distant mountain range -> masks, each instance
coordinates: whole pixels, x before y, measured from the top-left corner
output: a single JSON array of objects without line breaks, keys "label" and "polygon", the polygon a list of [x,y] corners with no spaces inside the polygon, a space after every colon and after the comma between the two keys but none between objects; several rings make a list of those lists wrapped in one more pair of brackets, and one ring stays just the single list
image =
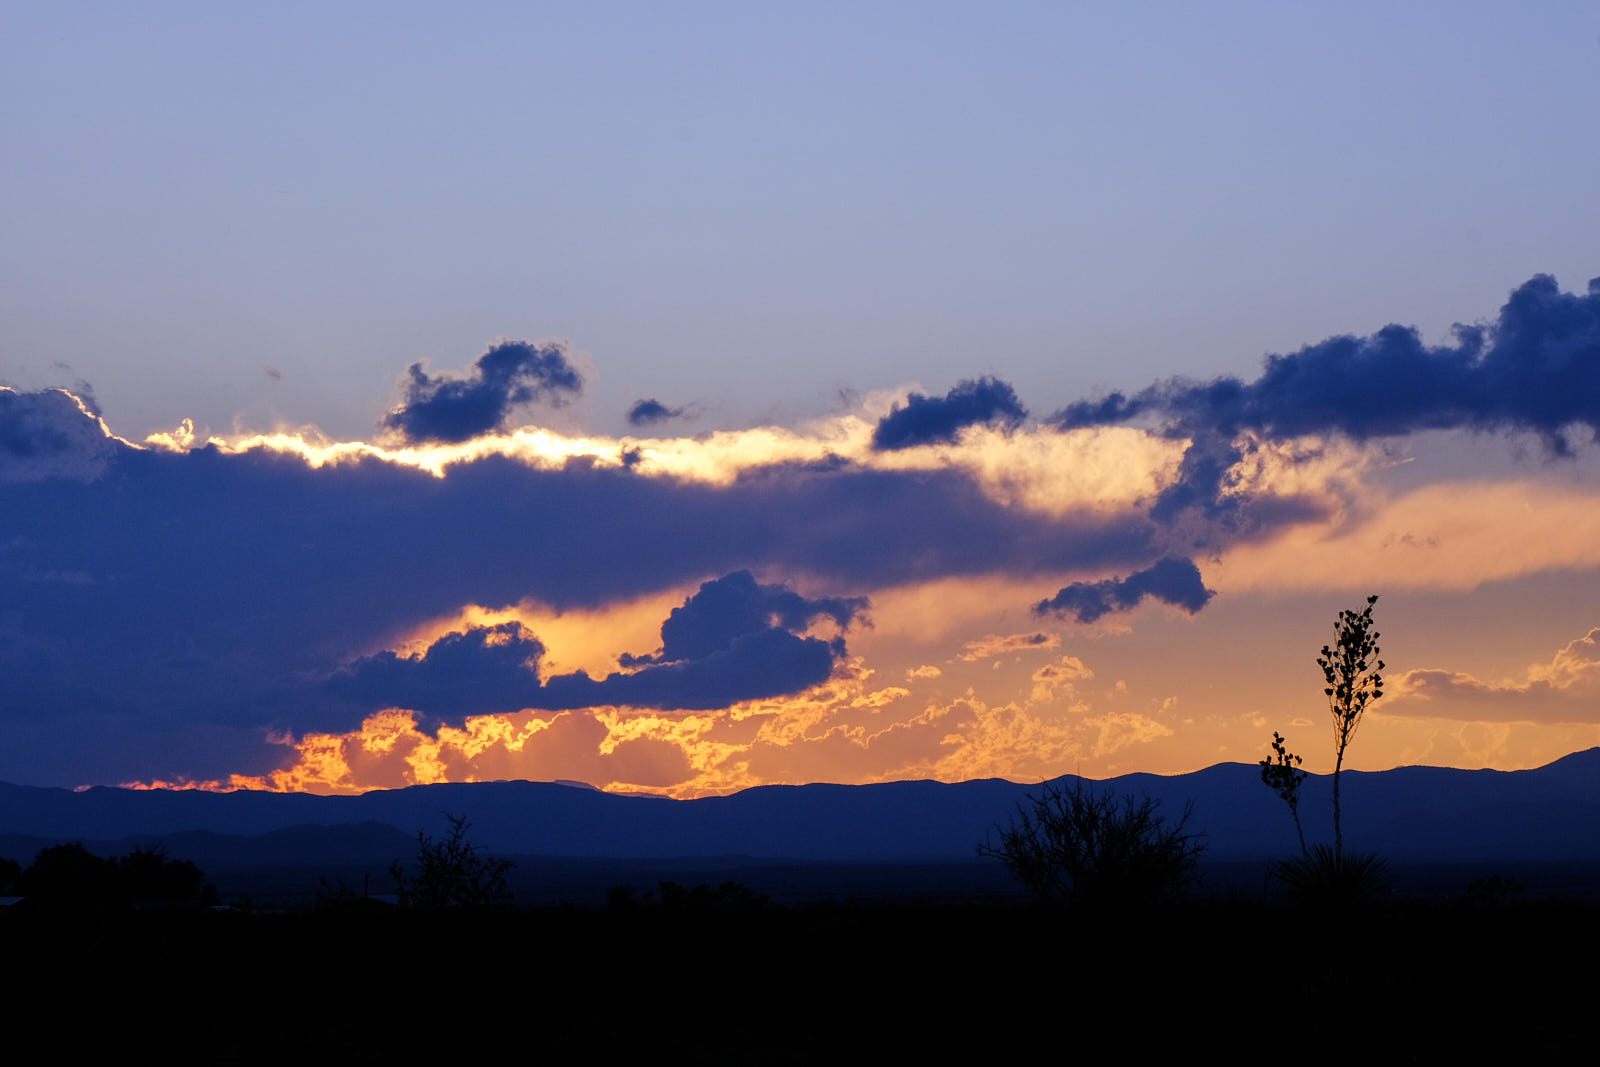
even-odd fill
[{"label": "distant mountain range", "polygon": [[[206,862],[311,863],[340,859],[405,857],[414,853],[418,830],[437,836],[447,831],[445,812],[468,817],[471,840],[496,854],[604,859],[745,857],[762,861],[881,863],[971,861],[977,845],[1042,786],[992,779],[949,784],[923,780],[858,786],[820,784],[758,787],[727,796],[684,801],[610,794],[576,783],[497,782],[429,785],[352,796],[95,788],[80,792],[0,784],[0,853],[27,863],[38,846],[59,841],[161,843],[175,856],[203,857]],[[1600,862],[1600,747],[1571,755],[1538,769],[1512,772],[1406,767],[1380,772],[1345,772],[1343,788],[1346,845],[1406,862]],[[1193,802],[1189,828],[1206,835],[1209,860],[1248,860],[1289,855],[1298,849],[1289,812],[1250,764],[1223,764],[1170,778],[1140,773],[1089,784],[1095,789],[1157,798],[1166,817],[1176,818]],[[1301,815],[1311,842],[1331,838],[1331,779],[1313,774],[1302,790]]]}]

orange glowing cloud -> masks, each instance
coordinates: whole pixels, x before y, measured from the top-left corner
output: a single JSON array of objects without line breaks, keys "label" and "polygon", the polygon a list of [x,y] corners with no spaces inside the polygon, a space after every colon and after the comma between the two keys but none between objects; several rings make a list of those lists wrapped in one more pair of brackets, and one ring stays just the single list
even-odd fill
[{"label": "orange glowing cloud", "polygon": [[1389,714],[1491,722],[1539,722],[1596,724],[1600,719],[1600,628],[1595,628],[1558,651],[1549,664],[1531,664],[1522,678],[1485,682],[1468,673],[1434,669],[1413,669],[1398,676],[1383,711]]},{"label": "orange glowing cloud", "polygon": [[761,784],[824,780],[860,783],[906,778],[1039,777],[1168,735],[1171,728],[1141,712],[1111,709],[1092,714],[1073,685],[1094,675],[1079,659],[1069,657],[1034,674],[1033,700],[993,705],[971,693],[949,702],[916,701],[905,686],[876,686],[859,657],[843,664],[830,681],[794,696],[745,702],[717,712],[673,713],[610,706],[552,713],[531,711],[468,717],[461,726],[425,730],[413,712],[392,707],[372,714],[354,732],[281,739],[294,757],[286,767],[268,774],[194,783],[188,787],[344,793],[446,781],[582,779],[609,790],[650,791],[683,798],[725,793]]},{"label": "orange glowing cloud", "polygon": [[990,634],[976,641],[968,642],[959,658],[964,661],[970,662],[1018,653],[1049,650],[1060,646],[1060,638],[1057,634],[1036,631],[1003,635]]}]

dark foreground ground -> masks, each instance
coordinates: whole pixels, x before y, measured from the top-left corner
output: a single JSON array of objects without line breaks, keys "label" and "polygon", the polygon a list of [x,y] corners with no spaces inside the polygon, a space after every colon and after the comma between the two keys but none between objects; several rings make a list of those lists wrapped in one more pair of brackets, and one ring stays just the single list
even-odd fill
[{"label": "dark foreground ground", "polygon": [[78,1062],[95,1054],[179,1064],[420,1063],[834,1064],[842,1063],[1143,1061],[1152,1054],[1259,1064],[1341,1062],[1586,1062],[1593,1053],[1600,909],[1585,903],[1478,904],[1403,900],[1337,917],[1264,904],[1213,899],[1134,914],[1076,914],[1012,904],[767,905],[751,912],[551,907],[497,913],[360,912],[121,914],[0,913],[8,1048],[41,1036],[44,1056]]},{"label": "dark foreground ground", "polygon": [[[742,857],[642,860],[617,860],[511,856],[517,865],[507,873],[508,886],[519,906],[529,909],[570,905],[582,908],[603,907],[613,889],[623,885],[642,897],[667,880],[687,886],[735,881],[766,897],[779,908],[862,902],[951,906],[1026,903],[1028,894],[1000,862],[844,863],[763,861]],[[1472,882],[1495,876],[1517,882],[1521,902],[1600,902],[1600,862],[1451,862],[1390,864],[1390,895],[1397,899],[1444,902],[1463,898]],[[388,858],[364,863],[305,865],[206,864],[206,875],[224,903],[252,902],[256,908],[302,910],[314,907],[321,884],[344,885],[357,892],[394,893]],[[1193,893],[1201,899],[1257,901],[1277,891],[1266,860],[1203,860]]]}]

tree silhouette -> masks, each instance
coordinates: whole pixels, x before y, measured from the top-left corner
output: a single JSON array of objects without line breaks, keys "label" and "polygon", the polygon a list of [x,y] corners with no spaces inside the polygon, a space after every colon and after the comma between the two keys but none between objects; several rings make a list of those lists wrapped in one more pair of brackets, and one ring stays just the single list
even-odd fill
[{"label": "tree silhouette", "polygon": [[204,872],[191,861],[169,859],[162,848],[137,848],[126,856],[106,860],[89,852],[81,843],[67,843],[40,850],[31,866],[16,880],[20,893],[45,904],[79,907],[120,908],[131,905],[169,907],[215,903],[215,890],[204,882]]},{"label": "tree silhouette", "polygon": [[34,861],[21,875],[19,886],[21,894],[47,905],[86,906],[108,906],[116,902],[116,872],[112,862],[90,853],[81,843],[65,843],[43,849],[37,854]]},{"label": "tree silhouette", "polygon": [[469,842],[465,834],[471,826],[465,815],[444,814],[452,829],[446,837],[436,840],[418,830],[417,874],[408,877],[397,860],[389,871],[395,879],[402,904],[425,908],[484,908],[509,906],[512,900],[505,874],[516,866],[513,862],[480,856],[479,847]]},{"label": "tree silhouette", "polygon": [[151,849],[137,848],[127,856],[114,860],[117,881],[122,895],[130,901],[159,901],[171,903],[202,900],[205,895],[204,874],[193,861],[169,859],[162,847]]}]

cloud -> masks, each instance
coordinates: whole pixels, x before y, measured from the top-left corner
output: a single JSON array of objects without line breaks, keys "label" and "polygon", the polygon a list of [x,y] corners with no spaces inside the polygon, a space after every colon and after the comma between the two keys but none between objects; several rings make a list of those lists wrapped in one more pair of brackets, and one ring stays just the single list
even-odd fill
[{"label": "cloud", "polygon": [[[282,755],[262,742],[268,731],[345,731],[371,709],[354,694],[405,675],[417,685],[432,721],[455,721],[482,706],[433,679],[443,664],[389,662],[303,702],[303,692],[471,604],[491,612],[529,601],[550,612],[599,610],[746,570],[848,595],[762,602],[782,619],[815,607],[806,631],[781,627],[737,634],[710,658],[665,659],[707,626],[690,616],[673,640],[614,680],[594,666],[545,680],[532,706],[600,701],[697,708],[822,677],[839,661],[829,638],[808,632],[814,625],[839,626],[861,594],[961,580],[1018,597],[1044,576],[1134,566],[1162,554],[1158,529],[1130,499],[1104,499],[1102,481],[1091,482],[1079,507],[1060,494],[1044,509],[996,490],[987,475],[996,441],[984,439],[984,464],[968,465],[959,448],[944,456],[871,452],[869,424],[841,423],[856,437],[769,431],[772,457],[719,440],[661,442],[631,468],[616,463],[616,445],[528,430],[459,444],[400,449],[281,436],[205,442],[170,433],[160,448],[123,442],[69,394],[7,392],[2,401],[45,420],[12,419],[0,507],[0,718],[10,724],[54,722],[77,737],[76,749],[41,759],[16,749],[0,752],[0,776],[59,782],[69,768],[94,768],[98,782],[134,779],[175,752],[173,736],[210,729],[233,733],[173,771],[258,773]],[[480,657],[497,685],[523,682],[508,657],[517,640],[543,641],[536,630],[435,649]],[[953,601],[932,604],[941,618],[959,609]],[[253,734],[257,754],[239,756]],[[1047,431],[1055,446],[1073,437]]]},{"label": "cloud", "polygon": [[[381,707],[399,707],[422,712],[431,720],[459,723],[469,716],[533,709],[566,710],[612,705],[638,708],[702,710],[727,707],[742,701],[793,694],[826,680],[846,648],[842,635],[827,640],[801,634],[816,618],[828,618],[842,631],[868,606],[865,598],[825,598],[809,600],[780,585],[759,585],[748,571],[740,571],[703,584],[661,626],[662,650],[655,656],[620,656],[625,668],[597,680],[581,670],[540,680],[540,663],[546,647],[517,620],[445,635],[420,652],[406,656],[387,650],[357,660],[335,673],[325,684],[295,695],[301,721],[307,721],[307,705],[322,691],[342,701],[350,723]],[[321,722],[336,721],[323,711]]]},{"label": "cloud", "polygon": [[558,342],[503,341],[489,348],[476,362],[469,377],[429,376],[420,362],[410,365],[403,387],[404,402],[385,417],[382,425],[411,442],[459,442],[503,428],[513,407],[543,399],[557,405],[582,391],[582,376],[568,361],[564,345]]},{"label": "cloud", "polygon": [[963,661],[970,662],[1021,652],[1046,650],[1057,647],[1060,642],[1059,635],[1037,632],[1017,633],[1003,636],[992,634],[976,641],[968,642],[959,658]]},{"label": "cloud", "polygon": [[1389,499],[1373,498],[1333,530],[1324,524],[1304,524],[1280,532],[1271,539],[1232,546],[1207,572],[1214,587],[1228,593],[1256,590],[1342,590],[1352,587],[1471,590],[1488,583],[1554,570],[1582,571],[1600,567],[1600,506],[1591,490],[1531,480],[1520,482],[1458,482],[1424,486]]},{"label": "cloud", "polygon": [[517,621],[444,635],[419,654],[404,656],[386,650],[358,660],[334,674],[324,686],[328,692],[360,709],[357,719],[378,708],[401,707],[422,712],[435,719],[459,722],[468,716],[519,710],[533,705],[539,686],[538,666],[545,646]]},{"label": "cloud", "polygon": [[1074,684],[1080,681],[1087,681],[1094,677],[1093,671],[1086,667],[1079,658],[1065,655],[1058,664],[1048,664],[1035,671],[1031,677],[1033,682],[1051,685]]},{"label": "cloud", "polygon": [[1523,678],[1489,683],[1464,672],[1435,669],[1414,669],[1392,678],[1390,697],[1375,707],[1386,715],[1426,717],[1472,721],[1568,723],[1600,723],[1600,627],[1564,645],[1547,664],[1530,664]]},{"label": "cloud", "polygon": [[[412,707],[429,729],[446,729],[496,708],[628,707],[666,711],[719,710],[766,693],[783,700],[841,667],[840,630],[854,623],[862,594],[885,595],[880,625],[897,633],[958,630],[965,613],[1030,602],[1042,582],[1086,572],[1124,573],[1166,553],[1170,539],[1139,503],[1166,480],[1175,450],[1139,429],[1005,432],[974,426],[951,448],[875,452],[870,421],[846,416],[796,430],[773,428],[643,442],[631,467],[618,462],[623,441],[564,436],[533,427],[456,443],[397,448],[287,434],[204,441],[185,428],[146,448],[115,438],[94,413],[67,394],[7,394],[49,416],[43,432],[22,434],[23,419],[4,424],[16,440],[0,495],[0,717],[13,737],[48,727],[75,741],[42,757],[20,744],[0,753],[0,776],[68,784],[147,777],[151,764],[191,776],[265,773],[284,756],[267,734],[341,735],[386,704]],[[709,576],[743,573],[762,625],[732,625],[697,599],[653,650],[633,632],[574,661],[551,663],[549,634],[503,613],[527,603],[547,615],[604,613],[613,605],[650,602],[653,621]],[[636,655],[613,671],[623,648]]]},{"label": "cloud", "polygon": [[701,585],[698,592],[673,611],[661,627],[662,647],[655,656],[623,656],[623,666],[698,660],[726,649],[741,637],[773,629],[801,632],[815,619],[827,617],[843,630],[868,606],[863,597],[807,599],[781,585],[760,585],[749,571],[739,571]]},{"label": "cloud", "polygon": [[688,748],[669,735],[623,736],[627,725],[596,712],[562,712],[543,717],[532,713],[470,717],[461,725],[426,729],[408,709],[387,709],[368,716],[356,730],[341,734],[310,734],[287,746],[294,757],[292,764],[261,775],[231,775],[224,779],[148,783],[165,787],[351,793],[449,781],[520,778],[538,780],[581,780],[618,788],[666,788],[694,777]]},{"label": "cloud", "polygon": [[643,708],[703,710],[728,707],[740,701],[791,694],[826,680],[844,649],[842,640],[830,641],[795,635],[774,627],[738,636],[727,646],[699,659],[660,664],[631,673],[615,673],[596,681],[583,672],[551,679],[545,688],[543,706],[577,708],[611,704]]},{"label": "cloud", "polygon": [[1204,586],[1199,570],[1189,558],[1168,556],[1145,570],[1134,572],[1124,579],[1113,578],[1095,582],[1075,582],[1063,588],[1053,597],[1039,602],[1032,608],[1036,615],[1074,616],[1081,623],[1092,622],[1109,613],[1130,610],[1149,597],[1180,608],[1192,615],[1200,611],[1215,593]]},{"label": "cloud", "polygon": [[1152,418],[1169,434],[1191,440],[1179,477],[1156,501],[1151,514],[1167,523],[1188,507],[1225,522],[1240,502],[1223,496],[1228,470],[1242,458],[1236,441],[1247,432],[1280,439],[1316,434],[1337,434],[1357,440],[1404,435],[1430,430],[1521,431],[1536,434],[1552,455],[1570,455],[1569,428],[1585,429],[1592,440],[1600,433],[1600,278],[1590,282],[1586,294],[1563,293],[1550,275],[1537,275],[1513,291],[1492,325],[1455,327],[1453,344],[1426,346],[1414,328],[1391,324],[1369,336],[1338,335],[1290,354],[1268,356],[1262,374],[1251,383],[1227,376],[1204,383],[1175,377],[1133,394],[1112,393],[1097,400],[1075,402],[1051,416],[1050,423],[1067,430]]},{"label": "cloud", "polygon": [[117,449],[117,442],[88,399],[59,388],[25,394],[0,385],[0,483],[36,482],[61,477],[89,483],[99,477]]},{"label": "cloud", "polygon": [[1553,277],[1539,274],[1513,291],[1492,326],[1456,326],[1454,344],[1427,347],[1415,329],[1392,324],[1367,337],[1337,336],[1287,355],[1269,356],[1261,376],[1251,383],[1223,377],[1204,384],[1174,378],[1129,397],[1116,392],[1098,401],[1074,403],[1051,418],[1065,428],[1116,423],[1152,413],[1185,427],[1211,427],[1229,435],[1249,428],[1279,437],[1335,432],[1361,439],[1439,429],[1522,430],[1537,433],[1555,453],[1567,451],[1563,430],[1573,425],[1600,432],[1600,278],[1590,282],[1587,294],[1562,293]]},{"label": "cloud", "polygon": [[1064,656],[1059,663],[1047,664],[1035,671],[1030,679],[1034,683],[1029,702],[1036,705],[1043,704],[1056,700],[1059,692],[1070,702],[1069,709],[1078,712],[1088,711],[1088,705],[1078,698],[1077,684],[1093,679],[1094,674],[1078,657]]},{"label": "cloud", "polygon": [[912,391],[903,407],[897,404],[877,425],[872,438],[874,448],[881,450],[897,450],[919,445],[955,442],[960,431],[969,426],[988,425],[1011,429],[1020,426],[1027,414],[1010,385],[996,378],[987,376],[976,380],[963,380],[940,399]]},{"label": "cloud", "polygon": [[682,417],[686,414],[686,407],[670,407],[653,398],[646,398],[636,401],[629,409],[626,416],[628,423],[635,427],[643,427]]}]

